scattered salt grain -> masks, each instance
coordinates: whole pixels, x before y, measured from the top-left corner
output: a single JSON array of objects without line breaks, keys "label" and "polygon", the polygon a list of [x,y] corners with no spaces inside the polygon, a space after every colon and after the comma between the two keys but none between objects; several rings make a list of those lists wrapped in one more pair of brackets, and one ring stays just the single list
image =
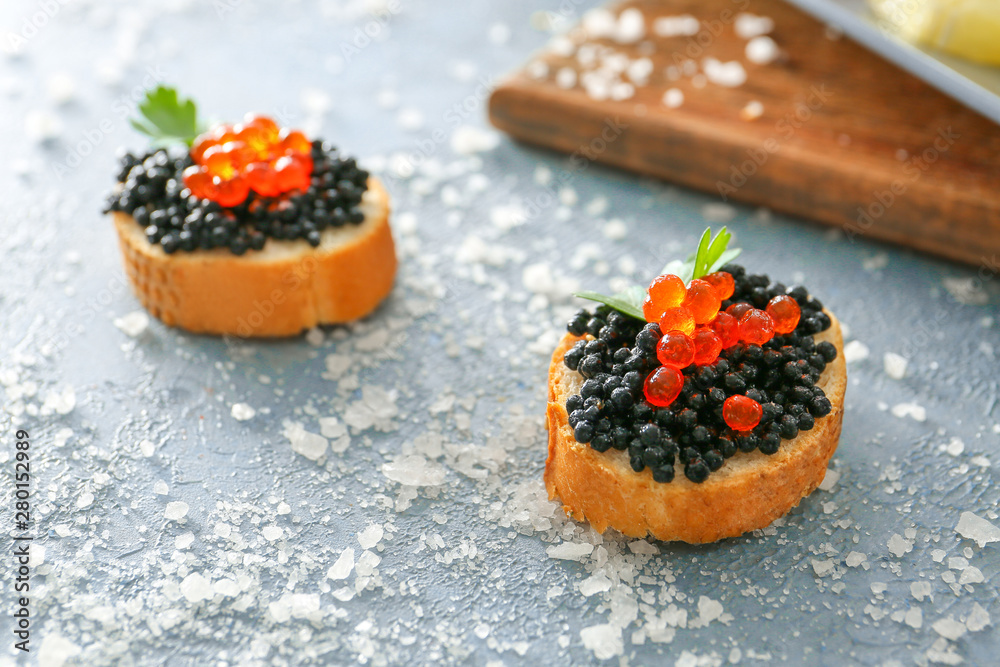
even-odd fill
[{"label": "scattered salt grain", "polygon": [[702,60],[702,68],[707,79],[713,83],[725,87],[738,87],[745,83],[747,76],[746,71],[741,63],[737,61],[722,62],[714,58],[709,57]]},{"label": "scattered salt grain", "polygon": [[867,555],[864,553],[855,551],[851,551],[847,556],[844,563],[849,567],[857,567],[867,561]]},{"label": "scattered salt grain", "polygon": [[112,323],[127,336],[133,338],[137,338],[147,331],[150,323],[150,320],[146,312],[137,310],[115,319]]},{"label": "scattered salt grain", "polygon": [[701,30],[701,22],[695,17],[688,14],[683,15],[658,17],[654,20],[652,28],[654,33],[660,37],[691,36],[695,35]]},{"label": "scattered salt grain", "polygon": [[424,124],[424,117],[422,112],[415,108],[410,107],[401,109],[397,114],[396,119],[397,124],[403,129],[409,131],[416,131],[422,128]]},{"label": "scattered salt grain", "polygon": [[946,277],[943,280],[944,287],[955,300],[964,305],[986,305],[989,301],[989,295],[987,291],[982,288],[982,282],[977,278]]},{"label": "scattered salt grain", "polygon": [[870,352],[868,347],[863,342],[856,340],[854,340],[847,343],[844,347],[844,358],[847,363],[850,363],[862,360],[868,358]]},{"label": "scattered salt grain", "polygon": [[974,540],[980,547],[984,547],[988,543],[1000,541],[1000,528],[986,520],[979,517],[971,512],[966,511],[961,514],[960,519],[955,529],[958,534],[965,538]]},{"label": "scattered salt grain", "polygon": [[362,549],[370,549],[375,547],[382,539],[384,535],[384,530],[381,524],[373,524],[362,530],[358,535],[358,540]]},{"label": "scattered salt grain", "polygon": [[176,521],[185,517],[189,510],[189,505],[182,501],[174,501],[167,503],[164,513],[164,517],[168,520]]},{"label": "scattered salt grain", "polygon": [[676,88],[670,88],[663,94],[662,101],[666,107],[671,109],[680,107],[684,101],[684,95],[682,91]]},{"label": "scattered salt grain", "polygon": [[922,611],[918,606],[908,609],[904,616],[904,623],[909,626],[915,629],[921,629],[923,621],[922,616]]},{"label": "scattered salt grain", "polygon": [[211,599],[214,595],[211,581],[199,573],[191,573],[183,579],[180,585],[180,591],[188,602],[195,603],[204,600]]},{"label": "scattered salt grain", "polygon": [[500,142],[500,135],[495,131],[470,125],[463,125],[453,131],[450,142],[451,150],[460,155],[470,155],[490,151],[496,148]]},{"label": "scattered salt grain", "polygon": [[38,651],[38,664],[47,667],[61,667],[67,662],[81,653],[81,648],[71,641],[63,637],[56,631],[51,631],[43,636]]},{"label": "scattered salt grain", "polygon": [[637,42],[644,37],[646,32],[645,21],[642,11],[636,8],[630,8],[621,12],[618,18],[614,36],[615,40],[624,44],[629,44]]},{"label": "scattered salt grain", "polygon": [[410,487],[439,486],[444,482],[446,475],[445,469],[440,465],[427,459],[420,455],[415,455],[404,456],[382,465],[382,473],[390,480]]},{"label": "scattered salt grain", "polygon": [[656,555],[660,553],[657,547],[645,540],[640,540],[629,541],[628,545],[629,549],[632,553],[644,555]]},{"label": "scattered salt grain", "polygon": [[573,560],[578,561],[591,554],[594,549],[594,545],[586,543],[568,542],[564,542],[560,544],[547,547],[546,552],[550,558],[556,559]]},{"label": "scattered salt grain", "polygon": [[760,65],[766,65],[776,60],[780,52],[777,44],[771,37],[765,36],[760,36],[752,38],[746,45],[745,50],[746,59],[751,62]]},{"label": "scattered salt grain", "polygon": [[612,583],[603,573],[595,573],[583,580],[579,585],[579,590],[582,595],[587,597],[610,590]]},{"label": "scattered salt grain", "polygon": [[174,541],[174,547],[178,550],[184,550],[188,548],[193,544],[195,537],[193,533],[190,532],[177,536]]},{"label": "scattered salt grain", "polygon": [[345,548],[338,559],[329,569],[327,573],[328,578],[334,580],[342,580],[348,578],[354,568],[355,563],[354,558],[355,553],[353,548]]},{"label": "scattered salt grain", "polygon": [[909,417],[918,422],[922,422],[926,421],[926,412],[925,408],[915,403],[912,402],[908,403],[901,403],[894,405],[891,409],[891,413],[898,418],[902,418]]},{"label": "scattered salt grain", "polygon": [[256,415],[256,409],[245,403],[235,403],[231,409],[231,416],[238,421],[247,421],[254,418]]},{"label": "scattered salt grain", "polygon": [[270,542],[273,542],[281,539],[284,533],[282,527],[270,525],[264,527],[261,532],[264,539]]},{"label": "scattered salt grain", "polygon": [[835,568],[835,563],[830,559],[821,560],[815,559],[811,559],[811,564],[817,577],[824,577],[832,573]]},{"label": "scattered salt grain", "polygon": [[609,624],[601,624],[580,629],[580,636],[584,647],[593,652],[595,658],[599,660],[606,660],[623,653],[624,647],[621,629]]},{"label": "scattered salt grain", "polygon": [[141,453],[144,457],[148,458],[153,456],[155,452],[155,447],[154,443],[147,439],[143,439],[145,440],[140,441],[138,445]]},{"label": "scattered salt grain", "polygon": [[509,40],[511,35],[511,31],[510,27],[503,23],[496,23],[491,25],[488,31],[488,37],[491,43],[498,45],[506,44]]},{"label": "scattered salt grain", "polygon": [[959,437],[952,437],[950,441],[947,444],[942,446],[941,449],[948,454],[954,457],[961,455],[965,450],[965,444]]},{"label": "scattered salt grain", "polygon": [[88,507],[92,505],[95,499],[95,497],[92,493],[85,491],[77,498],[76,507],[78,509],[83,509]]},{"label": "scattered salt grain", "polygon": [[153,488],[154,494],[159,495],[167,495],[169,492],[169,487],[163,480],[159,480],[154,483]]},{"label": "scattered salt grain", "polygon": [[970,632],[978,632],[984,629],[988,626],[992,625],[992,621],[990,615],[986,609],[976,602],[968,616],[965,623],[967,628]]},{"label": "scattered salt grain", "polygon": [[706,221],[716,223],[722,223],[731,221],[736,215],[737,211],[734,207],[724,203],[711,203],[701,206],[701,215]]},{"label": "scattered salt grain", "polygon": [[564,89],[571,89],[577,84],[577,73],[575,69],[571,67],[563,67],[558,70],[555,79],[557,86]]},{"label": "scattered salt grain", "polygon": [[745,40],[770,33],[774,28],[774,20],[768,17],[760,16],[749,13],[741,13],[737,15],[734,24],[734,28],[736,33],[740,38]]},{"label": "scattered salt grain", "polygon": [[958,639],[968,632],[965,624],[956,621],[952,616],[940,619],[932,624],[932,628],[940,635],[945,638],[953,641]]},{"label": "scattered salt grain", "polygon": [[832,491],[836,486],[840,479],[841,475],[838,471],[831,469],[827,469],[823,481],[820,483],[819,488],[824,491]]},{"label": "scattered salt grain", "polygon": [[907,540],[898,534],[893,534],[887,542],[887,546],[890,552],[897,557],[901,557],[912,550],[913,544],[912,542]]},{"label": "scattered salt grain", "polygon": [[764,106],[759,100],[753,100],[749,102],[741,109],[740,114],[741,119],[748,121],[752,121],[761,117],[764,112]]},{"label": "scattered salt grain", "polygon": [[587,35],[594,39],[612,38],[617,30],[617,19],[611,12],[603,8],[595,8],[585,12],[582,21],[582,26]]},{"label": "scattered salt grain", "polygon": [[892,352],[888,352],[884,354],[883,361],[884,371],[890,378],[898,380],[904,378],[907,368],[908,360],[900,355]]},{"label": "scattered salt grain", "polygon": [[295,422],[286,422],[283,433],[290,443],[293,451],[311,460],[318,460],[325,454],[328,446],[328,441],[320,435],[306,431],[302,424]]},{"label": "scattered salt grain", "polygon": [[721,603],[706,596],[700,596],[698,602],[699,620],[702,625],[707,625],[712,621],[719,619],[722,615],[724,611],[724,607]]},{"label": "scattered salt grain", "polygon": [[911,594],[916,600],[921,601],[925,598],[930,598],[932,591],[931,583],[924,581],[911,582],[910,589]]}]

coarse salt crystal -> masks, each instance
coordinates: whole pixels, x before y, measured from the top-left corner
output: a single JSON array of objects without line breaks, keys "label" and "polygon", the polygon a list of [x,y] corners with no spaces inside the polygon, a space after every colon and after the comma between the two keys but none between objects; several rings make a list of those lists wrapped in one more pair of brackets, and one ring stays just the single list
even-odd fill
[{"label": "coarse salt crystal", "polygon": [[960,515],[960,519],[955,529],[958,534],[965,538],[974,540],[980,547],[984,547],[988,543],[1000,541],[1000,528],[986,520],[979,517],[971,512],[966,511]]},{"label": "coarse salt crystal", "polygon": [[765,65],[770,63],[777,59],[780,51],[776,43],[771,37],[765,36],[753,37],[746,45],[745,50],[745,55],[750,62],[760,65]]},{"label": "coarse salt crystal", "polygon": [[684,95],[682,91],[676,88],[669,88],[664,94],[662,100],[663,103],[666,107],[671,109],[680,107],[684,101]]},{"label": "coarse salt crystal", "polygon": [[868,347],[863,342],[856,340],[854,340],[847,343],[844,347],[844,358],[847,363],[858,361],[868,358],[870,352]]},{"label": "coarse salt crystal", "polygon": [[246,421],[252,419],[256,414],[256,409],[245,403],[235,403],[231,409],[231,416],[238,421]]},{"label": "coarse salt crystal", "polygon": [[358,540],[362,549],[370,549],[375,547],[382,539],[384,535],[384,530],[381,524],[373,524],[362,530],[358,535]]},{"label": "coarse salt crystal", "polygon": [[702,60],[702,68],[707,79],[713,83],[725,87],[738,87],[745,83],[747,76],[746,71],[739,61],[722,62],[714,58],[709,57]]},{"label": "coarse salt crystal", "polygon": [[897,557],[901,557],[912,550],[913,544],[912,542],[907,540],[898,534],[893,534],[887,542],[887,547],[892,554]]},{"label": "coarse salt crystal", "polygon": [[653,33],[660,37],[691,36],[695,35],[701,30],[701,22],[695,17],[688,14],[683,15],[658,17],[653,22]]},{"label": "coarse salt crystal", "polygon": [[908,360],[900,355],[892,352],[888,352],[884,354],[883,361],[884,371],[890,378],[898,380],[904,378],[907,368]]},{"label": "coarse salt crystal", "polygon": [[164,513],[164,517],[169,520],[179,520],[185,517],[189,510],[189,506],[186,502],[180,501],[174,501],[167,503]]},{"label": "coarse salt crystal", "polygon": [[774,29],[774,20],[768,17],[760,16],[749,13],[741,13],[737,15],[734,24],[734,28],[737,35],[743,39],[748,39],[769,33]]},{"label": "coarse salt crystal", "polygon": [[452,150],[459,155],[470,155],[493,150],[500,144],[500,137],[497,132],[487,129],[469,125],[463,125],[453,131],[450,142]]},{"label": "coarse salt crystal", "polygon": [[601,624],[580,629],[580,636],[584,647],[593,652],[595,658],[599,660],[606,660],[623,653],[624,645],[620,628],[607,624]]},{"label": "coarse salt crystal", "polygon": [[592,553],[594,549],[594,545],[586,543],[564,542],[560,544],[547,547],[546,552],[550,558],[556,559],[573,560],[581,560]]},{"label": "coarse salt crystal", "polygon": [[908,416],[916,421],[921,422],[926,421],[926,409],[918,404],[912,402],[910,403],[901,403],[894,405],[891,409],[891,413],[898,418],[903,418]]},{"label": "coarse salt crystal", "polygon": [[354,548],[345,548],[338,559],[329,569],[327,573],[328,578],[334,580],[341,580],[345,579],[350,575],[354,568]]},{"label": "coarse salt crystal", "polygon": [[760,101],[752,100],[743,107],[740,112],[740,116],[743,120],[748,121],[756,120],[762,116],[764,112],[764,106]]},{"label": "coarse salt crystal", "polygon": [[142,335],[148,329],[150,322],[148,315],[143,311],[137,310],[117,318],[113,322],[114,326],[131,338],[136,338]]}]

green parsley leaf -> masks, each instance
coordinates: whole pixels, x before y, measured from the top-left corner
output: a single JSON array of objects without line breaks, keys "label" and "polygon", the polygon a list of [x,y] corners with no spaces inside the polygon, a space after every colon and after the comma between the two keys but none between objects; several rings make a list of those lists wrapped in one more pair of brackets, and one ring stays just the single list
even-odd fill
[{"label": "green parsley leaf", "polygon": [[573,296],[605,304],[626,315],[640,320],[645,321],[642,309],[642,304],[645,297],[645,290],[640,286],[633,286],[625,291],[613,296],[604,295],[590,291],[575,293]]},{"label": "green parsley leaf", "polygon": [[[724,226],[713,239],[710,227],[706,229],[699,241],[698,249],[685,260],[674,260],[668,264],[661,273],[678,275],[685,283],[716,271],[736,258],[741,252],[739,248],[726,249],[732,236]],[[574,296],[605,304],[626,315],[645,321],[642,305],[645,299],[647,291],[643,286],[632,286],[623,292],[610,296],[591,291],[575,293]]]},{"label": "green parsley leaf", "polygon": [[135,129],[151,138],[154,148],[177,144],[190,146],[201,131],[201,125],[198,120],[195,103],[190,99],[180,100],[176,89],[160,86],[147,92],[145,97],[138,107],[141,117],[130,119],[131,124]]}]

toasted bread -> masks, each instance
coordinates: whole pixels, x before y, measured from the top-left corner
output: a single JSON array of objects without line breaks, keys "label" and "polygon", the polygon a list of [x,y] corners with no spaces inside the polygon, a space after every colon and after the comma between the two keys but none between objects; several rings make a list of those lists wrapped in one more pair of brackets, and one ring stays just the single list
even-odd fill
[{"label": "toasted bread", "polygon": [[826,367],[818,383],[832,403],[832,411],[791,441],[783,441],[776,455],[739,452],[701,484],[693,483],[682,474],[681,467],[671,483],[656,483],[648,467],[638,474],[631,468],[627,452],[612,450],[601,453],[575,440],[565,407],[567,397],[579,392],[584,378],[564,365],[563,356],[581,338],[567,334],[555,350],[550,364],[547,415],[549,446],[544,478],[550,498],[562,501],[565,511],[578,520],[587,520],[599,533],[611,527],[632,538],[650,535],[658,540],[707,543],[766,527],[794,507],[821,483],[840,437],[846,384],[846,366],[843,356],[843,342],[838,320],[830,314],[832,325],[814,338],[818,341],[831,341],[839,354]]},{"label": "toasted bread", "polygon": [[370,177],[360,207],[365,216],[363,223],[324,230],[318,248],[303,240],[268,239],[263,249],[238,256],[223,248],[166,254],[159,245],[149,243],[142,228],[128,215],[117,211],[113,216],[127,274],[142,305],[166,324],[197,333],[228,334],[243,337],[271,337],[295,335],[315,325],[349,322],[371,313],[392,289],[397,263],[389,222],[389,196],[379,181]]}]

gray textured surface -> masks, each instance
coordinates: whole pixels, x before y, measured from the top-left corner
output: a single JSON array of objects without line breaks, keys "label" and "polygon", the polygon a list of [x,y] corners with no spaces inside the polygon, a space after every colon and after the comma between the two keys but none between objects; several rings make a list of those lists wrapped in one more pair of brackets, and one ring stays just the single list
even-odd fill
[{"label": "gray textured surface", "polygon": [[[34,444],[35,544],[46,550],[33,578],[33,664],[162,664],[578,664],[596,661],[579,631],[604,624],[622,627],[624,664],[925,664],[939,660],[994,665],[1000,642],[996,626],[958,633],[977,603],[999,623],[1000,544],[979,546],[954,531],[964,510],[997,523],[997,265],[978,271],[740,207],[730,222],[749,266],[789,283],[803,279],[870,350],[869,358],[852,362],[843,437],[833,464],[841,479],[831,491],[817,491],[772,530],[703,547],[656,544],[657,553],[573,523],[542,496],[544,386],[548,353],[572,304],[563,299],[571,284],[603,290],[614,276],[642,282],[675,254],[685,254],[713,210],[710,198],[597,167],[571,173],[564,158],[503,141],[477,158],[456,157],[447,140],[458,123],[485,127],[482,85],[523,62],[547,37],[528,26],[532,12],[558,3],[400,2],[402,10],[357,54],[341,49],[369,19],[342,3],[314,3],[70,2],[12,57],[0,56],[0,192],[0,370],[6,393],[0,452],[5,553],[9,528],[14,425],[30,429]],[[115,171],[115,146],[142,147],[115,103],[141,87],[147,71],[160,72],[218,118],[235,118],[250,108],[282,114],[290,125],[318,125],[324,136],[378,167],[409,151],[428,155],[412,178],[388,177],[402,264],[399,285],[383,308],[361,325],[327,330],[323,339],[236,343],[182,334],[154,322],[143,336],[130,340],[112,321],[139,308],[124,283],[112,228],[97,212]],[[293,452],[282,426],[289,418],[318,433],[318,418],[335,415],[354,423],[350,447],[315,462]],[[382,526],[378,566],[367,579],[330,580],[327,571],[370,524]],[[402,455],[421,457],[433,480],[405,511],[405,492],[383,472]],[[6,561],[0,576],[0,665],[15,661],[8,630],[13,584]],[[564,539],[596,545],[580,562],[549,558],[545,550]],[[0,25],[16,31],[37,3],[3,4]],[[55,103],[46,90],[58,72],[75,82],[75,93],[67,104]],[[75,405],[67,415],[45,414],[48,394],[74,389]],[[881,364],[886,351],[910,358],[905,378],[890,380]],[[540,165],[564,182],[562,205],[535,178]],[[926,409],[926,422],[894,416],[891,407],[912,402]],[[509,211],[534,202],[541,212],[506,230]],[[602,231],[610,217],[625,221],[627,238],[610,242]],[[422,113],[422,127],[406,131],[396,119],[404,108]],[[256,407],[257,417],[238,423],[229,413],[237,401]],[[378,388],[394,394],[396,406],[373,415],[363,397],[384,406]],[[303,90],[324,91],[331,107],[321,115]],[[510,40],[496,45],[487,36],[497,22],[511,27]],[[194,573],[216,584],[216,594],[200,601]],[[48,143],[32,140],[46,120],[60,126]],[[167,502],[190,506],[183,520],[166,520]],[[88,151],[77,166],[57,171],[72,151]],[[610,205],[603,214],[587,213],[589,202],[604,197]],[[932,594],[919,600],[910,587],[922,581]],[[866,555],[864,565],[845,564],[851,551]],[[698,628],[699,607],[713,620]]]}]

